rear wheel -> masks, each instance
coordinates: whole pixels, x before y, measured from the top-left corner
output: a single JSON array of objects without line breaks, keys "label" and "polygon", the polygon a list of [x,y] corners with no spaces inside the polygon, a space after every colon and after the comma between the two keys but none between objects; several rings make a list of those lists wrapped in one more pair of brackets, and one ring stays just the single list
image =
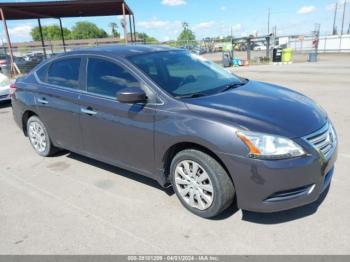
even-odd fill
[{"label": "rear wheel", "polygon": [[53,145],[50,138],[46,128],[42,121],[36,116],[32,116],[28,119],[27,124],[27,132],[29,140],[32,146],[38,155],[39,154],[40,156],[47,157],[53,155],[57,150]]},{"label": "rear wheel", "polygon": [[224,168],[212,157],[200,151],[190,149],[179,152],[174,158],[171,164],[171,180],[175,193],[183,205],[194,214],[206,218],[210,218],[219,214],[231,204],[234,198],[235,190],[232,182]]}]

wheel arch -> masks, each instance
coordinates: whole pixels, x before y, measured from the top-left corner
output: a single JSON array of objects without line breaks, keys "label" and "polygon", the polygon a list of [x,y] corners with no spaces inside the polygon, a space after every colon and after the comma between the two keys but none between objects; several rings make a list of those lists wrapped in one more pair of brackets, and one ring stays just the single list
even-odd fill
[{"label": "wheel arch", "polygon": [[25,136],[28,136],[27,127],[27,122],[30,117],[35,116],[39,117],[37,113],[31,110],[27,110],[23,113],[22,118],[22,130]]},{"label": "wheel arch", "polygon": [[199,150],[200,151],[207,154],[215,159],[224,169],[227,173],[233,184],[234,182],[230,173],[225,164],[218,156],[218,155],[208,148],[202,145],[196,143],[190,142],[180,142],[175,144],[168,148],[168,149],[163,156],[162,162],[163,164],[164,175],[167,181],[169,177],[170,173],[170,167],[172,160],[175,156],[178,153],[184,150],[191,149]]}]

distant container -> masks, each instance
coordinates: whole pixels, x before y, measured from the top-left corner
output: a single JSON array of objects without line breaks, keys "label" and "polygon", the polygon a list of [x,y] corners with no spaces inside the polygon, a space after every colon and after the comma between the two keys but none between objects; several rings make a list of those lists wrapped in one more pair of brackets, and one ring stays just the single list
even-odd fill
[{"label": "distant container", "polygon": [[317,62],[317,53],[309,53],[308,56],[308,62]]},{"label": "distant container", "polygon": [[274,48],[273,51],[273,62],[275,63],[282,62],[282,49],[280,48]]},{"label": "distant container", "polygon": [[292,60],[293,54],[293,50],[290,48],[286,48],[282,50],[282,62],[291,62]]}]

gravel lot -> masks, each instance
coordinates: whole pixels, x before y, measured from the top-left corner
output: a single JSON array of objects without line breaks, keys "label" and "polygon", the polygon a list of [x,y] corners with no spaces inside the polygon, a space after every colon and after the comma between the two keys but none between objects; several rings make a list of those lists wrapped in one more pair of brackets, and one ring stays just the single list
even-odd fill
[{"label": "gravel lot", "polygon": [[350,152],[345,149],[350,147],[350,56],[343,56],[313,64],[302,63],[280,66],[256,66],[233,69],[239,75],[259,80],[281,84],[302,92],[314,99],[327,110],[337,129],[340,141],[339,156],[335,171],[333,182],[326,198],[308,206],[274,214],[261,214],[237,210],[233,207],[216,220],[207,220],[194,216],[183,208],[171,190],[162,190],[155,182],[126,171],[97,162],[75,154],[66,153],[56,157],[44,159],[36,155],[27,140],[15,124],[12,118],[11,106],[7,104],[0,104],[0,254],[194,254],[350,254],[350,199],[349,195],[350,181]]}]

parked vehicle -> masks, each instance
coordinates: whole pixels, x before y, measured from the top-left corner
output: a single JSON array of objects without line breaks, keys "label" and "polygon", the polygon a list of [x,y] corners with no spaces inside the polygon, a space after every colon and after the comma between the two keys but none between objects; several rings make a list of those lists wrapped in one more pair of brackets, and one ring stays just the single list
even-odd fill
[{"label": "parked vehicle", "polygon": [[4,72],[2,71],[5,71],[5,67],[7,67],[10,60],[9,56],[6,54],[0,54],[0,69],[3,74]]},{"label": "parked vehicle", "polygon": [[197,46],[195,47],[190,51],[193,53],[199,55],[205,54],[206,52],[204,48]]},{"label": "parked vehicle", "polygon": [[11,100],[10,99],[10,81],[8,77],[1,73],[1,69],[0,72],[0,102],[5,101]]},{"label": "parked vehicle", "polygon": [[0,54],[0,65],[5,64],[6,64],[8,59],[9,59],[9,56],[5,54]]},{"label": "parked vehicle", "polygon": [[265,51],[267,48],[264,44],[260,43],[257,43],[253,48],[254,51]]},{"label": "parked vehicle", "polygon": [[22,57],[24,60],[30,62],[28,61],[33,61],[40,62],[45,58],[44,54],[40,52],[32,52],[34,53],[29,53],[25,55]]},{"label": "parked vehicle", "polygon": [[[13,57],[14,61],[21,73],[26,73],[30,71],[40,63],[41,63],[44,58],[44,57],[39,54],[31,56],[22,56],[24,57],[19,56],[15,56]],[[9,71],[11,66],[10,67],[11,59],[9,55],[0,55],[0,68],[5,74],[5,71]]]},{"label": "parked vehicle", "polygon": [[187,51],[168,47],[127,45],[76,51],[57,56],[43,63],[26,76],[17,80],[12,100],[14,118],[29,140],[35,151],[42,156],[50,156],[60,147],[155,179],[164,187],[171,185],[182,204],[193,213],[206,218],[216,216],[228,207],[236,199],[238,208],[262,212],[271,212],[293,208],[316,201],[330,184],[337,155],[337,138],[335,130],[326,113],[312,100],[297,92],[275,85],[241,78],[228,72],[221,67]]}]

